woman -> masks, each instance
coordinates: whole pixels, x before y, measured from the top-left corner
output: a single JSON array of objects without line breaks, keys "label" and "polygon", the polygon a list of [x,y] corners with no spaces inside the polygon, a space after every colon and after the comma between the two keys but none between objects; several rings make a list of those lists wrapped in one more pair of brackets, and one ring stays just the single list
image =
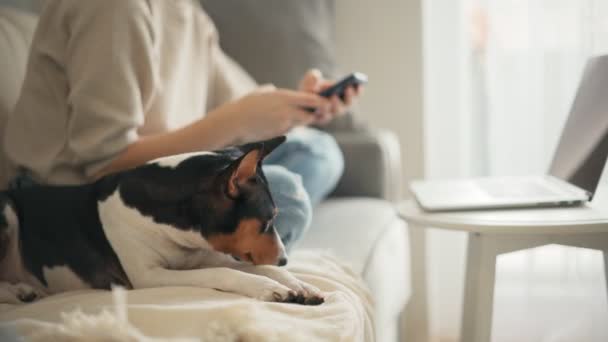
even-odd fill
[{"label": "woman", "polygon": [[[50,0],[42,13],[32,44],[28,67],[20,98],[8,122],[4,144],[8,157],[22,170],[12,186],[23,186],[29,183],[58,184],[79,184],[91,181],[106,174],[134,167],[163,156],[195,151],[212,150],[239,143],[265,139],[288,133],[288,141],[268,158],[264,169],[280,213],[275,223],[288,247],[301,236],[310,223],[311,209],[334,187],[342,172],[343,160],[335,141],[329,135],[305,126],[313,124],[325,124],[344,111],[356,95],[355,89],[348,89],[344,103],[337,98],[326,99],[314,94],[331,84],[313,69],[304,76],[298,90],[277,89],[269,85],[257,87],[250,77],[221,51],[213,23],[193,0]],[[313,115],[302,107],[313,107],[316,111]]]}]

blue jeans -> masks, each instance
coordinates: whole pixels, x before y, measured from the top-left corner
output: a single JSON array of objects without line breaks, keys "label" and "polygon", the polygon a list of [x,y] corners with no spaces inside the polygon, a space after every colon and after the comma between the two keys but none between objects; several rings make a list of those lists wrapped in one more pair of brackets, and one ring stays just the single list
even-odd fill
[{"label": "blue jeans", "polygon": [[329,134],[313,128],[299,128],[287,135],[287,140],[265,159],[263,169],[270,187],[270,191],[279,210],[275,225],[287,249],[291,248],[296,241],[300,239],[309,227],[312,216],[312,208],[333,190],[342,175],[344,167],[343,155],[334,138]]},{"label": "blue jeans", "polygon": [[[312,214],[312,208],[333,190],[342,175],[344,164],[342,153],[333,137],[327,133],[311,128],[300,128],[288,134],[286,142],[273,151],[264,161],[263,169],[270,187],[270,191],[279,210],[275,225],[287,249],[291,248],[295,242],[301,238],[310,225]],[[28,187],[37,184],[27,176],[20,176],[13,180],[8,187],[15,188]]]}]

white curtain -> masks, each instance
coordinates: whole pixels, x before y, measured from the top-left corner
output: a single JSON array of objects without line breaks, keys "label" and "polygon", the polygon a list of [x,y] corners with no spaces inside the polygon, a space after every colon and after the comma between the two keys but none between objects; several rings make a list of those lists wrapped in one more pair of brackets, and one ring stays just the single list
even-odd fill
[{"label": "white curtain", "polygon": [[484,66],[487,103],[485,110],[488,134],[486,143],[490,146],[483,158],[487,164],[488,174],[508,174],[513,175],[545,172],[567,115],[586,60],[590,56],[608,51],[608,1],[602,0],[485,0],[485,4],[471,4],[477,11],[487,13],[487,37],[480,61]]},{"label": "white curtain", "polygon": [[[586,60],[589,56],[608,53],[608,0],[426,0],[424,7],[425,31],[425,91],[426,169],[428,178],[486,175],[508,175],[541,174],[546,172],[577,87]],[[545,246],[538,249],[500,256],[497,268],[493,341],[608,341],[608,311],[602,257],[599,252],[556,246]],[[466,236],[433,229],[428,235],[429,288],[432,337],[451,341],[459,331]],[[607,177],[603,177],[601,200],[608,197]]]}]

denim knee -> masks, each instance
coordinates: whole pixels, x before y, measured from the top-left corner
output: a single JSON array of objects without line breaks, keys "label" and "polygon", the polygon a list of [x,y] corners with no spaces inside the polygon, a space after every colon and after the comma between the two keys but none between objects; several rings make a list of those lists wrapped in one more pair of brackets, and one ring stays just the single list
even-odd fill
[{"label": "denim knee", "polygon": [[268,164],[279,165],[283,166],[289,170],[302,176],[302,182],[310,197],[313,205],[317,204],[334,189],[343,174],[344,168],[344,158],[342,152],[333,136],[325,132],[311,128],[301,128],[293,131],[287,137],[287,141],[276,149],[267,159]]},{"label": "denim knee", "polygon": [[289,251],[295,242],[299,240],[310,226],[312,215],[312,207],[310,198],[304,187],[300,176],[291,172],[282,166],[274,165],[266,165],[262,167],[268,181],[271,194],[278,209],[278,214],[274,222],[275,226],[287,249]]},{"label": "denim knee", "polygon": [[317,185],[320,189],[311,195],[311,201],[316,205],[334,189],[343,175],[345,162],[343,154],[334,137],[329,133],[317,130],[314,130],[311,134],[312,136],[309,144],[307,144],[311,150],[311,164],[317,180]]}]

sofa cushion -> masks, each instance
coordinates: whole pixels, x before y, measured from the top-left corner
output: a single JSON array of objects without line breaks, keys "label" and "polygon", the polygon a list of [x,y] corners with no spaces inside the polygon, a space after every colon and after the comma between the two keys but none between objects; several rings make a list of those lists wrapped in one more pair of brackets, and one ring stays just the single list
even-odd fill
[{"label": "sofa cushion", "polygon": [[409,242],[405,223],[398,216],[392,204],[386,201],[367,198],[330,199],[316,208],[311,229],[295,249],[318,249],[329,251],[350,265],[365,281],[372,294],[374,305],[377,341],[396,341],[399,323],[399,315],[411,294],[410,264]]},{"label": "sofa cushion", "polygon": [[30,45],[36,25],[36,17],[21,11],[9,8],[0,7],[0,117],[5,118],[7,114],[15,106],[24,77]]},{"label": "sofa cushion", "polygon": [[411,282],[409,242],[405,222],[397,219],[382,235],[376,242],[373,250],[368,260],[363,277],[372,294],[375,306],[376,341],[398,341],[398,335],[400,323],[400,314],[411,295]]},{"label": "sofa cushion", "polygon": [[45,0],[0,0],[0,6],[12,7],[28,11],[34,13],[39,12]]},{"label": "sofa cushion", "polygon": [[[21,11],[9,8],[0,7],[0,139],[4,137],[4,131],[7,117],[12,110],[18,98],[22,83],[24,78],[29,48],[37,22],[36,17]],[[7,162],[5,157],[3,148],[0,148],[0,190],[5,187],[7,179],[11,176],[12,171]],[[0,140],[0,147],[3,146],[3,142]]]},{"label": "sofa cushion", "polygon": [[11,110],[17,101],[22,82],[25,75],[25,70],[30,44],[36,28],[36,17],[21,11],[10,8],[0,7],[0,113],[4,118],[7,111]]},{"label": "sofa cushion", "polygon": [[329,250],[341,259],[349,263],[356,273],[363,275],[378,240],[400,220],[393,205],[386,201],[368,198],[346,198],[327,200],[315,209],[312,226],[295,248]]},{"label": "sofa cushion", "polygon": [[201,0],[202,6],[214,21],[218,29],[222,48],[239,63],[260,83],[272,83],[280,87],[294,88],[305,71],[313,67],[318,68],[327,75],[334,76],[335,67],[334,48],[334,0],[269,0],[261,1],[223,0]]}]

